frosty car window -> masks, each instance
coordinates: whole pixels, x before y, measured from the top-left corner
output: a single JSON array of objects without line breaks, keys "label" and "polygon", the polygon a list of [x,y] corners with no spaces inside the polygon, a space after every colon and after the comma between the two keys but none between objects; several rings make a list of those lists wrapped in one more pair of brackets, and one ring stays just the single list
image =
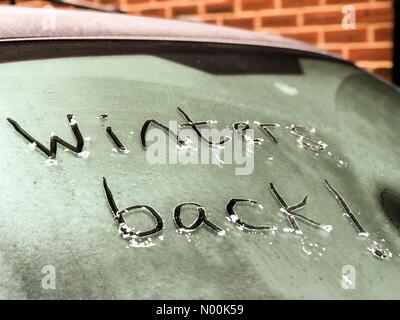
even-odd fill
[{"label": "frosty car window", "polygon": [[[396,265],[399,259],[400,243],[398,225],[389,219],[399,213],[400,187],[398,166],[399,150],[395,146],[399,139],[399,93],[347,66],[300,58],[298,73],[256,73],[247,69],[240,73],[218,74],[203,70],[204,59],[193,50],[188,60],[199,59],[202,69],[145,54],[47,59],[0,64],[2,119],[0,139],[3,147],[0,182],[3,195],[1,203],[3,240],[10,253],[4,263],[21,272],[22,279],[41,263],[55,263],[72,277],[59,279],[66,290],[57,290],[77,297],[90,296],[90,285],[81,270],[92,270],[91,279],[100,276],[104,283],[102,296],[122,297],[128,287],[136,294],[128,297],[161,295],[180,298],[223,297],[265,298],[266,289],[283,298],[310,297],[315,298],[350,297],[373,298],[381,294],[385,299],[398,296],[395,285],[400,273]],[[83,139],[83,149],[79,154],[57,142],[56,166],[45,166],[49,156],[21,135],[5,118],[12,118],[32,137],[50,150],[50,138],[55,135],[75,147],[78,143],[66,114],[73,114]],[[357,290],[342,290],[342,266],[353,265],[357,272]],[[229,141],[222,145],[211,145],[197,134],[176,107],[185,112],[207,140],[217,143],[229,136]],[[247,157],[254,159],[250,174],[237,175],[236,170],[251,162]],[[116,206],[114,212],[105,190],[102,177],[106,178]],[[228,52],[236,69],[242,60],[253,60],[248,54],[235,58]],[[270,57],[262,56],[254,60],[261,67],[271,64]],[[196,288],[183,293],[173,289],[197,283]],[[235,130],[234,123],[247,123],[249,128],[241,132]],[[204,223],[203,216],[222,231],[215,231]],[[281,203],[271,190],[271,182],[285,204]],[[380,198],[384,189],[393,194],[393,198]],[[148,283],[160,284],[160,289],[148,290]],[[129,153],[125,153],[112,137],[111,132]],[[221,65],[221,54],[209,56]],[[313,134],[299,126],[316,129]],[[72,283],[68,280],[75,276],[81,280]],[[357,222],[367,234],[361,235]],[[330,190],[324,180],[341,196]],[[175,47],[170,49],[171,55],[178,51]],[[212,130],[222,134],[218,136],[210,134]],[[162,219],[161,226],[154,212]],[[202,162],[203,155],[209,163]]]},{"label": "frosty car window", "polygon": [[[299,213],[301,209],[306,208],[308,196],[304,196],[299,203],[289,204],[279,192],[273,183],[269,183],[269,188],[278,205],[279,212],[286,217],[289,227],[283,227],[270,224],[255,225],[246,222],[245,218],[239,218],[240,214],[235,208],[237,204],[244,204],[257,205],[256,200],[237,198],[226,199],[227,203],[225,208],[227,217],[240,231],[257,231],[274,232],[281,229],[285,232],[291,232],[301,236],[303,232],[298,224],[298,220],[329,233],[332,229],[331,225],[321,223],[306,215]],[[105,178],[103,178],[103,188],[114,219],[118,223],[119,232],[123,238],[140,243],[144,239],[155,236],[162,232],[164,228],[163,213],[159,213],[152,207],[151,203],[127,206],[123,209],[119,209],[116,204],[112,193]],[[67,119],[76,140],[76,147],[53,134],[50,138],[50,149],[34,138],[13,119],[7,118],[8,122],[13,126],[17,133],[48,157],[47,165],[57,165],[57,143],[78,155],[85,153],[88,158],[89,150],[84,151],[85,141],[75,118],[72,114],[68,114]],[[196,202],[184,202],[177,205],[173,210],[173,219],[178,232],[190,234],[203,226],[207,227],[219,236],[225,235],[225,231],[208,217],[206,207]],[[326,149],[327,144],[311,136],[317,130],[306,126],[290,124],[287,128],[290,134],[296,135],[298,147],[314,152],[322,152]],[[180,129],[189,129],[194,131],[200,141],[205,142],[209,148],[223,147],[232,142],[228,137],[213,142],[199,130],[198,126],[213,125],[218,123],[214,120],[194,122],[191,117],[179,107],[178,112],[184,117],[187,122],[180,125]],[[181,139],[179,129],[176,132],[155,119],[145,120],[140,131],[140,137],[141,145],[146,149],[146,134],[151,124],[175,140],[177,146],[188,146],[188,142]],[[136,210],[143,210],[152,216],[155,221],[155,226],[151,229],[143,231],[137,231],[133,226],[129,226],[125,220],[123,215]],[[356,228],[359,235],[368,237],[369,233],[363,228],[342,196],[325,178],[324,181],[326,187],[338,201],[345,213]],[[237,121],[232,124],[233,132],[239,136],[248,144],[263,144],[264,139],[248,137],[247,132],[250,128],[249,121]],[[278,144],[278,139],[270,129],[282,127],[277,123],[261,122],[257,119],[253,125],[266,135],[273,143]],[[116,148],[115,150],[125,153],[129,152],[126,146],[110,126],[106,126],[105,130],[109,139]],[[181,217],[181,210],[190,207],[196,210],[198,215],[195,221],[189,225],[183,223]],[[374,243],[368,249],[373,255],[383,259],[390,257],[390,251]],[[102,120],[108,119],[109,115],[105,114],[97,117]]]},{"label": "frosty car window", "polygon": [[78,124],[75,118],[72,114],[68,114],[67,119],[70,125],[74,135],[76,139],[76,146],[74,146],[55,135],[53,133],[50,138],[50,148],[46,147],[34,138],[28,133],[14,120],[8,117],[7,120],[15,129],[18,133],[22,135],[25,139],[31,143],[33,147],[38,149],[49,157],[48,162],[56,164],[57,162],[56,158],[57,152],[57,144],[60,144],[64,146],[68,149],[78,154],[83,151],[84,144],[84,140],[78,126]]},{"label": "frosty car window", "polygon": [[[37,148],[51,159],[55,160],[57,152],[57,144],[61,144],[70,150],[78,154],[82,152],[84,145],[84,140],[74,115],[68,113],[67,118],[77,142],[76,147],[70,144],[53,134],[50,138],[50,149],[46,148],[44,145],[34,138],[13,119],[8,116],[7,120],[21,136],[32,144],[33,148]],[[291,125],[287,127],[291,133],[299,137],[298,140],[299,145],[313,151],[323,151],[327,146],[327,144],[319,140],[318,141],[308,136],[302,134],[297,130],[302,129],[311,134],[315,133],[315,128],[296,125]],[[207,143],[210,147],[223,146],[229,143],[230,139],[227,137],[219,141],[209,141],[196,126],[202,125],[214,125],[218,121],[210,120],[198,122],[193,122],[191,118],[179,107],[178,111],[183,114],[187,122],[178,127],[183,128],[189,127],[195,132],[199,139]],[[146,133],[152,124],[156,127],[160,128],[176,140],[177,145],[185,146],[187,143],[180,138],[178,133],[173,132],[170,128],[153,119],[147,119],[141,127],[140,134],[141,143],[143,147],[147,147],[146,138]],[[248,121],[235,122],[232,126],[235,132],[248,142],[261,144],[265,140],[261,138],[252,139],[247,136],[246,132],[250,127]],[[254,121],[255,125],[270,138],[276,145],[278,141],[274,134],[270,131],[269,127],[280,127],[280,124],[273,123],[262,123],[258,121]],[[129,152],[110,126],[105,128],[109,137],[118,150],[124,153]],[[102,115],[97,118],[104,119],[109,117]]]}]

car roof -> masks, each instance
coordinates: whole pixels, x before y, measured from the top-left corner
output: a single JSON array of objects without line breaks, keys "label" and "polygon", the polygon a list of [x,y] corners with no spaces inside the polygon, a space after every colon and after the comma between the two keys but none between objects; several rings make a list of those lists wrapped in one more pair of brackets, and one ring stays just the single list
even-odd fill
[{"label": "car roof", "polygon": [[0,6],[0,20],[2,25],[0,29],[0,42],[48,40],[82,40],[86,39],[129,40],[161,40],[220,43],[262,46],[287,49],[324,55],[339,59],[340,57],[302,42],[275,35],[268,35],[249,31],[194,22],[186,22],[173,20],[139,17],[122,14],[75,10],[62,10],[50,8],[22,8],[6,6]]}]

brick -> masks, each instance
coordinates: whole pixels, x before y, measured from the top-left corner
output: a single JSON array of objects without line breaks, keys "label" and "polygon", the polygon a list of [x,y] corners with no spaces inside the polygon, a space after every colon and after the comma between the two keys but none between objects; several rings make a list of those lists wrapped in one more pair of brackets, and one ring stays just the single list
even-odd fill
[{"label": "brick", "polygon": [[172,10],[172,14],[174,17],[188,15],[195,15],[199,12],[196,10],[198,10],[197,6],[193,5],[189,5],[191,6],[181,6],[173,7]]},{"label": "brick", "polygon": [[[99,3],[102,4],[117,6],[118,6],[118,1],[112,0],[99,0]],[[96,2],[94,1],[87,1],[91,3],[96,4]]]},{"label": "brick", "polygon": [[354,61],[365,60],[375,61],[384,60],[391,61],[393,57],[392,54],[392,49],[390,48],[372,48],[372,44],[368,44],[369,48],[357,49],[350,49],[349,54],[349,56],[350,60]]},{"label": "brick", "polygon": [[266,16],[262,17],[262,26],[267,27],[275,27],[292,26],[296,26],[297,19],[295,14],[291,15],[286,15]]},{"label": "brick", "polygon": [[393,39],[393,28],[391,27],[382,27],[384,28],[380,28],[376,29],[374,33],[375,41],[392,41]]},{"label": "brick", "polygon": [[243,0],[241,1],[242,5],[242,10],[256,10],[269,9],[274,8],[274,0]]},{"label": "brick", "polygon": [[203,19],[202,22],[209,24],[213,24],[215,25],[217,24],[217,20],[215,19]]},{"label": "brick", "polygon": [[229,12],[233,12],[234,8],[233,0],[229,0],[227,1],[214,3],[208,4],[205,5],[205,11],[208,13],[218,13]]},{"label": "brick", "polygon": [[[391,8],[372,8],[370,9],[356,9],[356,23],[364,23],[387,22],[392,21],[393,17],[393,13]],[[308,13],[304,15],[304,25],[327,25],[336,24],[340,25],[342,20],[344,16],[339,9],[334,11]]]},{"label": "brick", "polygon": [[318,41],[318,33],[316,32],[299,32],[297,33],[282,33],[281,35],[286,37],[294,39],[308,43],[312,44],[316,44]]},{"label": "brick", "polygon": [[370,9],[356,10],[356,22],[359,23],[364,23],[383,22],[389,22],[393,21],[393,10],[390,8],[373,8],[373,7]]},{"label": "brick", "polygon": [[140,11],[141,15],[149,17],[154,17],[161,18],[165,17],[165,9],[148,9]]},{"label": "brick", "polygon": [[[45,1],[28,1],[21,3],[18,0],[16,6],[18,7],[23,6],[21,7],[37,8],[41,8],[47,5],[49,5],[49,3]],[[57,6],[59,5],[53,7],[59,8],[62,8],[66,6]]]},{"label": "brick", "polygon": [[304,15],[304,24],[307,25],[330,25],[334,24],[341,25],[342,20],[343,16],[341,12],[342,11],[329,11],[327,12],[322,12],[308,13]]},{"label": "brick", "polygon": [[253,29],[254,27],[254,19],[252,18],[233,18],[229,19],[224,19],[223,22],[224,25],[227,26],[245,29]]},{"label": "brick", "polygon": [[[326,0],[326,4],[337,4],[350,5],[356,3],[369,2],[369,0],[337,0]],[[384,0],[387,1],[389,0]]]},{"label": "brick", "polygon": [[335,54],[343,57],[343,54],[342,50],[338,49],[328,49],[330,50],[326,50],[328,51]]},{"label": "brick", "polygon": [[372,70],[372,72],[383,78],[387,80],[392,81],[393,77],[392,74],[392,69],[388,68],[377,68],[379,69]]},{"label": "brick", "polygon": [[349,30],[329,31],[325,32],[325,42],[329,43],[354,42],[363,42],[367,41],[367,31],[366,29],[362,29],[358,30],[356,29],[354,30]]},{"label": "brick", "polygon": [[297,8],[307,6],[312,6],[317,5],[319,4],[319,0],[282,0],[282,7],[285,8]]},{"label": "brick", "polygon": [[127,3],[132,4],[141,4],[150,2],[150,0],[127,0]]}]

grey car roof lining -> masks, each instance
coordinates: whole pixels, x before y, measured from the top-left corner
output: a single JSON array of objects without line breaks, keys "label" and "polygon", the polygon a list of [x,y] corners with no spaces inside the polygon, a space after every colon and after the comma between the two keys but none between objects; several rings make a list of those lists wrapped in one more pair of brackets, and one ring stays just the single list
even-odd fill
[{"label": "grey car roof lining", "polygon": [[19,8],[0,6],[0,20],[2,24],[0,31],[0,43],[8,42],[54,40],[140,40],[199,42],[233,44],[279,48],[327,56],[339,60],[343,60],[338,56],[307,44],[275,35],[269,35],[236,29],[211,25],[202,23],[186,22],[170,20],[129,16],[120,14],[73,10]]}]

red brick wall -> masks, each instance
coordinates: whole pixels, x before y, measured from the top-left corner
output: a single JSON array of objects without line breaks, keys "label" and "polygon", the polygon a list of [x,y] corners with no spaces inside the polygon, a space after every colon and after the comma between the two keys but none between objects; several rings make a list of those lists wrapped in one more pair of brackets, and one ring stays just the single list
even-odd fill
[{"label": "red brick wall", "polygon": [[[355,62],[360,66],[390,79],[392,66],[393,1],[389,0],[89,0],[98,4],[113,4],[123,10],[135,15],[200,21],[215,24],[254,30],[259,32],[279,34],[301,40],[336,53]],[[344,5],[354,5],[356,16],[355,29],[345,31],[342,27],[342,9]],[[19,0],[20,5],[42,6],[44,2],[40,1],[27,2]]]}]

